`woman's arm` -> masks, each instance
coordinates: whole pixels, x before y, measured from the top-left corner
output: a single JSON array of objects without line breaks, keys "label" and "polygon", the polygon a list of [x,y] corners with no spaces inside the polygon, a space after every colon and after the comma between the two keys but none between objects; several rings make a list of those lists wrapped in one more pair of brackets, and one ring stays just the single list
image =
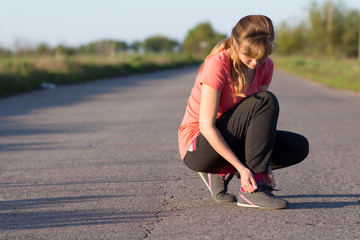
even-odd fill
[{"label": "woman's arm", "polygon": [[205,84],[203,84],[202,87],[199,125],[200,123],[200,131],[208,141],[211,145],[220,155],[237,169],[241,176],[242,188],[248,192],[252,192],[257,189],[257,185],[255,181],[251,171],[243,165],[228,145],[221,134],[217,128],[215,124],[218,110],[220,97],[221,93],[220,92]]}]

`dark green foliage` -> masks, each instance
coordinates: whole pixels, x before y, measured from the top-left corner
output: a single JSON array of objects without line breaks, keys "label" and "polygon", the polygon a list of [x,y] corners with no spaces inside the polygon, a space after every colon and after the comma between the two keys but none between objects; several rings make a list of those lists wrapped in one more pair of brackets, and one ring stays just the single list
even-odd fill
[{"label": "dark green foliage", "polygon": [[150,37],[145,40],[144,45],[143,45],[146,52],[158,52],[156,53],[163,52],[174,52],[176,47],[179,46],[179,43],[175,40],[170,39],[166,37],[160,35],[156,35],[151,37]]},{"label": "dark green foliage", "polygon": [[55,55],[73,55],[75,54],[77,50],[75,48],[64,46],[66,45],[58,45],[53,51]]},{"label": "dark green foliage", "polygon": [[4,48],[0,47],[0,58],[2,56],[7,57],[12,55],[12,52],[11,51]]},{"label": "dark green foliage", "polygon": [[129,49],[129,47],[127,43],[123,41],[107,40],[102,40],[95,42],[91,43],[81,46],[79,50],[80,50],[81,53],[90,54],[108,55],[110,54],[115,55],[113,54],[125,52]]},{"label": "dark green foliage", "polygon": [[347,9],[345,5],[340,1],[332,4],[331,18],[328,12],[328,4],[326,1],[323,5],[319,5],[314,1],[309,8],[308,16],[308,20],[301,21],[300,23],[291,25],[283,23],[276,28],[277,42],[278,48],[277,53],[282,55],[293,54],[298,54],[317,55],[355,57],[358,55],[359,23],[360,19],[360,14],[358,10],[351,9]]},{"label": "dark green foliage", "polygon": [[40,43],[37,48],[36,51],[38,55],[46,55],[50,53],[51,52],[51,48],[45,43]]},{"label": "dark green foliage", "polygon": [[134,51],[134,52],[138,52],[142,49],[143,45],[143,43],[139,41],[134,41],[134,42],[130,44],[130,49]]},{"label": "dark green foliage", "polygon": [[346,56],[350,56],[352,57],[357,56],[358,52],[359,36],[359,27],[360,15],[358,10],[349,10],[345,16],[346,24],[344,24],[344,30],[340,40],[341,43],[339,48],[341,49]]},{"label": "dark green foliage", "polygon": [[305,24],[306,23],[299,24],[298,26],[294,27],[290,27],[287,23],[283,22],[279,28],[277,32],[276,43],[277,41],[277,47],[276,52],[279,54],[297,54],[305,51],[307,46],[308,42],[306,35],[306,32],[307,28]]},{"label": "dark green foliage", "polygon": [[209,54],[213,47],[221,40],[226,38],[226,35],[220,34],[214,31],[214,30],[209,22],[205,22],[207,23],[202,23],[198,25],[193,29],[188,32],[188,34],[185,39],[182,48],[183,46],[183,52],[190,55],[203,56]]}]

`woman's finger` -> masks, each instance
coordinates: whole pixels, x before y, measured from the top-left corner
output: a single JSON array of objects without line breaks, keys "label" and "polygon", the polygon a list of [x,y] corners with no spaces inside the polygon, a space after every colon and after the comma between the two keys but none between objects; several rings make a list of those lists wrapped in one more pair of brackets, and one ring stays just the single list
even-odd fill
[{"label": "woman's finger", "polygon": [[250,181],[252,186],[254,189],[253,191],[257,189],[258,187],[256,182],[254,178],[252,177],[250,177]]}]

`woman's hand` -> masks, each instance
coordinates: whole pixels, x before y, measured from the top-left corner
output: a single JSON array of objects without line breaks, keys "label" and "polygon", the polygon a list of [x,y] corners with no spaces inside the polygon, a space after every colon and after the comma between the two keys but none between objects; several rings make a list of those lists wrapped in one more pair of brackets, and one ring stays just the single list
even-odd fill
[{"label": "woman's hand", "polygon": [[243,190],[247,192],[254,192],[258,187],[256,182],[252,173],[249,169],[245,168],[240,171],[239,171],[241,178],[241,185]]},{"label": "woman's hand", "polygon": [[274,189],[276,186],[275,179],[272,171],[270,167],[269,167],[267,172],[264,176],[264,180],[265,184],[266,184]]}]

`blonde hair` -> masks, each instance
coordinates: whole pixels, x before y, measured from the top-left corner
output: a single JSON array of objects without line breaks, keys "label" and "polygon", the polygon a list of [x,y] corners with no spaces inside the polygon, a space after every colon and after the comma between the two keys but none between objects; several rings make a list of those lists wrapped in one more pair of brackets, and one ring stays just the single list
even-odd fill
[{"label": "blonde hair", "polygon": [[[242,97],[246,96],[245,92],[249,85],[249,80],[246,78],[245,71],[246,66],[240,59],[238,55],[241,46],[242,53],[251,58],[260,59],[266,57],[272,53],[275,49],[274,40],[274,28],[271,19],[262,15],[248,15],[239,20],[239,21],[233,29],[230,37],[219,42],[213,49],[210,54],[206,57],[205,62],[212,56],[226,49],[230,57],[231,67],[231,76],[235,91],[233,94],[234,97],[238,96]],[[199,71],[203,70],[201,66]]]}]

